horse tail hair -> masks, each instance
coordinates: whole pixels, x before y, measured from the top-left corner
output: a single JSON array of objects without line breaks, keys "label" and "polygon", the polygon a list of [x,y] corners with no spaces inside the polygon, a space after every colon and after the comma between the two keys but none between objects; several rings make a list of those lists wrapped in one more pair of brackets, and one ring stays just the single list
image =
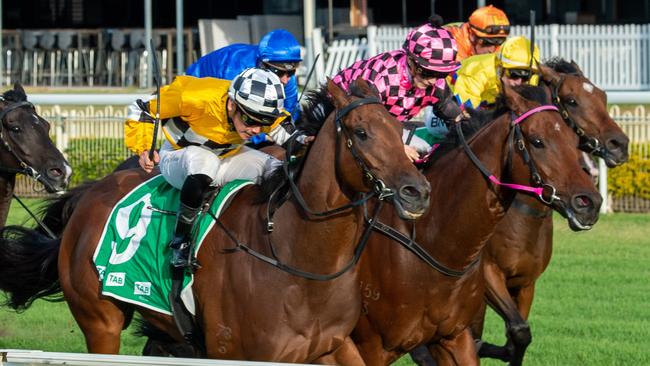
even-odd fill
[{"label": "horse tail hair", "polygon": [[3,304],[19,311],[24,311],[37,299],[42,298],[48,301],[62,301],[62,297],[58,276],[58,257],[62,233],[72,213],[79,202],[81,197],[95,182],[87,182],[72,189],[60,196],[47,200],[44,208],[40,212],[41,220],[54,234],[56,238],[51,238],[44,228],[31,229],[19,226],[8,226],[0,229],[0,290],[6,292],[6,299]]},{"label": "horse tail hair", "polygon": [[60,238],[53,239],[39,231],[18,226],[8,226],[0,230],[0,281],[0,290],[6,292],[6,299],[3,304],[19,311],[25,311],[37,298],[44,298],[50,301],[58,301],[62,300],[60,285],[58,279],[58,258],[60,243]]}]

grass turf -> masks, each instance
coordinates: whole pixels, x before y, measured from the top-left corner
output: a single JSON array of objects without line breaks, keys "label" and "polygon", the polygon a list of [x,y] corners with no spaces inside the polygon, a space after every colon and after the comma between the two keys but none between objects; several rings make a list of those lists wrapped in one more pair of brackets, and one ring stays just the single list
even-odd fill
[{"label": "grass turf", "polygon": [[[650,334],[650,286],[650,276],[650,215],[636,214],[613,214],[602,216],[598,224],[589,232],[575,233],[570,231],[564,221],[556,217],[554,255],[550,265],[538,284],[530,321],[534,339],[525,358],[526,365],[635,365],[650,364],[650,350],[647,346],[647,339]],[[18,314],[5,309],[0,310],[0,348],[17,348],[67,352],[84,352],[85,348],[82,334],[72,319],[65,303],[50,303],[38,301],[28,311]],[[485,333],[486,340],[499,344],[505,343],[503,323],[494,313],[489,313]],[[127,331],[122,340],[122,354],[139,354],[144,342]],[[24,223],[27,216],[15,203],[8,223]],[[501,361],[481,360],[483,365],[503,365]],[[413,364],[406,355],[396,364],[401,365]],[[31,206],[37,201],[29,200]]]}]

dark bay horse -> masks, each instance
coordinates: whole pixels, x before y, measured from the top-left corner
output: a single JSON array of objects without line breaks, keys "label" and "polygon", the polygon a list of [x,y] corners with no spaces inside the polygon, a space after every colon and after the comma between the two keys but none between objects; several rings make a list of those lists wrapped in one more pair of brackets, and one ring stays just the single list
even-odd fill
[{"label": "dark bay horse", "polygon": [[0,223],[3,227],[6,221],[14,191],[16,174],[24,174],[40,182],[49,193],[54,193],[65,189],[72,171],[71,167],[49,137],[50,123],[36,113],[34,106],[28,101],[24,90],[20,84],[16,83],[13,88],[4,92],[0,98]]},{"label": "dark bay horse", "polygon": [[[526,195],[517,195],[513,204],[498,226],[485,248],[482,258],[486,283],[486,302],[505,320],[508,343],[502,347],[480,342],[479,353],[481,357],[499,358],[513,365],[522,365],[525,350],[533,339],[527,320],[531,309],[536,282],[550,262],[552,250],[553,224],[551,209]],[[576,64],[555,58],[542,67],[543,77],[546,84],[555,95],[554,102],[565,111],[563,115],[567,124],[576,130],[580,138],[580,148],[584,151],[603,158],[610,169],[628,160],[628,138],[608,114],[606,94],[587,79]],[[473,329],[476,338],[482,336],[485,308],[477,316]]]},{"label": "dark bay horse", "polygon": [[[480,257],[483,247],[510,205],[515,195],[514,190],[490,183],[457,143],[433,154],[435,160],[423,170],[432,187],[430,210],[416,222],[414,229],[386,210],[379,220],[399,230],[407,239],[414,233],[415,239],[431,257],[437,269],[412,253],[394,244],[389,236],[378,233],[372,235],[360,264],[361,290],[364,302],[362,316],[351,336],[368,365],[387,365],[419,345],[428,344],[438,365],[478,365],[478,358],[469,326],[484,300],[484,282]],[[572,228],[586,228],[597,221],[601,199],[590,178],[581,168],[577,137],[562,120],[558,111],[547,110],[528,116],[520,125],[522,138],[518,138],[512,122],[515,116],[502,112],[483,112],[473,118],[470,125],[483,124],[482,128],[469,140],[469,145],[483,165],[495,176],[504,181],[524,185],[546,185],[542,197],[556,210],[566,217]],[[528,100],[507,86],[504,92],[506,105],[514,114],[521,115],[545,103],[547,96],[542,88],[525,87],[520,90],[535,101]],[[490,113],[497,117],[492,123],[484,124]],[[457,137],[454,129],[449,138]],[[547,198],[553,192],[554,199]]]},{"label": "dark bay horse", "polygon": [[[198,258],[204,266],[195,273],[193,288],[197,310],[197,319],[205,339],[205,356],[212,358],[353,364],[364,364],[349,336],[358,318],[361,303],[355,268],[330,281],[315,281],[287,273],[242,252],[224,254],[222,250],[234,247],[233,241],[216,225],[206,237]],[[65,228],[60,239],[49,240],[35,231],[19,227],[9,227],[0,232],[0,288],[8,294],[9,305],[20,310],[37,298],[56,293],[59,284],[72,313],[84,334],[89,353],[119,353],[121,332],[137,311],[147,320],[179,341],[183,340],[171,317],[102,296],[92,257],[105,221],[115,203],[140,182],[151,177],[140,170],[126,170],[110,175],[95,183],[79,188],[52,205],[48,215],[64,215]],[[413,219],[423,214],[428,205],[430,186],[403,152],[400,127],[379,102],[376,95],[364,81],[356,81],[350,97],[330,81],[327,88],[337,110],[327,118],[311,147],[296,183],[311,210],[323,211],[343,206],[358,198],[358,193],[389,190],[397,216]],[[355,206],[326,217],[310,216],[294,198],[275,210],[275,227],[272,233],[267,232],[266,204],[259,203],[259,187],[244,190],[219,219],[239,241],[266,255],[271,256],[269,246],[273,241],[278,260],[291,267],[317,274],[334,273],[350,263],[365,226],[362,206]]]}]

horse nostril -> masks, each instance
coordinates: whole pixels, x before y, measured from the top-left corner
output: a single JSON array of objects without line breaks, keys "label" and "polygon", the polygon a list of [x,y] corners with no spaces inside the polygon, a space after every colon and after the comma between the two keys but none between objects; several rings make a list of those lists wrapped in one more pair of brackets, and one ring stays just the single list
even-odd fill
[{"label": "horse nostril", "polygon": [[420,197],[420,193],[418,189],[414,186],[410,185],[403,185],[399,190],[401,196],[405,198],[414,198],[416,199]]},{"label": "horse nostril", "polygon": [[573,197],[572,202],[574,207],[577,211],[581,211],[593,208],[594,207],[594,203],[591,198],[590,198],[586,195],[577,195]]},{"label": "horse nostril", "polygon": [[50,176],[52,178],[58,178],[62,176],[63,176],[63,172],[61,169],[57,168],[52,168],[48,170],[48,176]]}]

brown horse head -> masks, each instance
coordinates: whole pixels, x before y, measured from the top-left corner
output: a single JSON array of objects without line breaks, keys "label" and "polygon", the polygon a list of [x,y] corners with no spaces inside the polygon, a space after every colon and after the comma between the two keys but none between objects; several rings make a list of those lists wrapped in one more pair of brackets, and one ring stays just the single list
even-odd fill
[{"label": "brown horse head", "polygon": [[588,153],[592,153],[602,158],[609,167],[614,167],[628,161],[628,149],[629,139],[610,116],[607,110],[607,97],[604,91],[597,87],[586,78],[575,62],[570,63],[560,59],[552,59],[545,65],[540,65],[543,79],[551,89],[554,104],[559,107],[565,121],[580,135],[580,148]]},{"label": "brown horse head", "polygon": [[334,118],[341,121],[337,128],[343,131],[339,134],[337,164],[339,174],[353,191],[359,192],[374,189],[380,194],[389,194],[400,217],[407,219],[415,219],[422,215],[429,206],[430,185],[406,156],[401,138],[401,124],[384,108],[374,108],[370,105],[360,104],[339,118],[341,111],[363,101],[373,101],[368,104],[380,105],[379,96],[363,79],[359,78],[350,86],[351,96],[330,80],[326,86],[337,112]]},{"label": "brown horse head", "polygon": [[4,168],[28,175],[38,180],[44,185],[48,192],[56,192],[65,189],[72,171],[70,166],[61,153],[55,146],[49,136],[50,123],[37,114],[32,104],[28,102],[25,92],[20,84],[16,83],[13,89],[6,91],[0,98],[0,152],[0,164]]},{"label": "brown horse head", "polygon": [[[513,169],[513,177],[515,181],[523,182],[530,181],[545,188],[541,198],[545,200],[568,220],[570,226],[574,231],[590,229],[597,220],[602,199],[596,190],[590,178],[580,167],[580,152],[576,149],[578,136],[571,132],[558,113],[554,111],[545,111],[531,115],[519,124],[523,136],[522,140],[516,142],[516,150],[524,154],[512,153],[520,158],[514,158],[514,164],[520,164],[529,165],[529,169]],[[504,86],[505,103],[515,114],[520,115],[537,107],[546,99],[545,95],[537,98],[537,102],[526,99],[510,87]],[[525,161],[525,150],[530,156],[529,162]],[[537,175],[532,169],[537,171]]]}]

